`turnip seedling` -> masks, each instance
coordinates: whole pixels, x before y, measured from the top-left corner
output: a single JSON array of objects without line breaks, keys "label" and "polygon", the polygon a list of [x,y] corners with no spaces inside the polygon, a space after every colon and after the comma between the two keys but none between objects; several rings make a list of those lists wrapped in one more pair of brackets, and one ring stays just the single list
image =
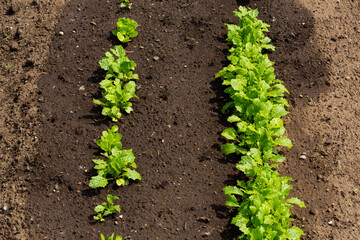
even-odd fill
[{"label": "turnip seedling", "polygon": [[94,209],[94,211],[98,213],[94,218],[95,220],[104,221],[105,221],[104,217],[115,213],[118,212],[120,212],[120,205],[114,205],[113,201],[119,199],[118,197],[114,196],[109,194],[108,196],[107,194],[107,199],[108,203],[104,202],[100,205],[97,205]]},{"label": "turnip seedling", "polygon": [[124,43],[128,42],[132,40],[131,38],[135,37],[139,34],[138,33],[135,29],[136,29],[138,25],[137,22],[128,18],[119,18],[117,24],[117,30],[112,31],[113,34],[118,37],[119,40]]},{"label": "turnip seedling", "polygon": [[[114,240],[114,233],[107,239],[108,240]],[[124,239],[120,236],[116,236],[115,240],[122,240]],[[106,240],[104,235],[102,233],[101,236],[101,240]]]},{"label": "turnip seedling", "polygon": [[132,5],[131,0],[120,0],[120,7],[122,8],[126,8],[131,9],[132,7]]}]

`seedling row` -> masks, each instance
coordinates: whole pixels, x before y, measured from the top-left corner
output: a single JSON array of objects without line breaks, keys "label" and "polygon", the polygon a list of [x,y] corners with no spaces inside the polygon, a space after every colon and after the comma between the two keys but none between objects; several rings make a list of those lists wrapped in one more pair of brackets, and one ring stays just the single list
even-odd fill
[{"label": "seedling row", "polygon": [[235,11],[235,16],[239,18],[239,24],[226,24],[228,32],[227,40],[232,42],[233,46],[230,50],[231,55],[227,58],[231,63],[220,71],[215,77],[223,79],[223,85],[227,86],[225,93],[229,94],[231,100],[223,107],[222,112],[229,115],[228,120],[234,127],[225,129],[221,134],[231,142],[222,145],[222,151],[226,154],[236,154],[241,156],[235,167],[244,174],[247,181],[238,180],[236,186],[228,186],[223,189],[227,197],[226,205],[237,208],[237,215],[233,218],[231,223],[238,227],[242,234],[237,238],[242,239],[299,239],[304,234],[302,230],[296,226],[290,227],[290,223],[293,219],[289,216],[292,203],[305,208],[304,203],[297,198],[288,198],[292,186],[287,183],[293,179],[286,177],[281,177],[277,171],[277,163],[283,162],[285,158],[279,153],[278,146],[292,147],[291,141],[284,135],[285,129],[281,117],[289,113],[284,109],[289,105],[284,97],[284,93],[289,93],[283,84],[274,74],[273,62],[269,60],[267,54],[262,54],[266,50],[275,50],[274,46],[270,45],[270,39],[263,34],[268,31],[269,25],[257,19],[258,11],[240,7],[239,11]]}]

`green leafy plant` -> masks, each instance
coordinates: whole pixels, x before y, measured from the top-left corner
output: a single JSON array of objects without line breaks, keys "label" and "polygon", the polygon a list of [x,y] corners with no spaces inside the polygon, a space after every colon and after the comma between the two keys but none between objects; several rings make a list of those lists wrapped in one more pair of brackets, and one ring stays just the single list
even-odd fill
[{"label": "green leafy plant", "polygon": [[232,224],[236,225],[243,233],[238,239],[299,239],[304,234],[302,230],[294,226],[290,228],[289,223],[294,219],[290,219],[290,209],[293,203],[301,207],[306,207],[298,198],[288,198],[292,186],[287,183],[292,178],[280,177],[275,164],[269,165],[270,161],[275,162],[282,162],[286,159],[278,153],[277,145],[292,148],[292,142],[284,135],[285,131],[281,117],[289,113],[284,108],[289,105],[284,97],[284,93],[289,93],[280,80],[276,79],[274,72],[273,63],[269,60],[267,55],[262,53],[263,49],[276,50],[270,43],[270,39],[263,34],[268,31],[268,25],[257,19],[258,11],[240,7],[239,12],[235,10],[235,16],[239,17],[239,25],[226,24],[228,31],[228,40],[233,43],[233,47],[229,50],[231,54],[228,58],[231,62],[215,76],[223,78],[223,85],[228,86],[224,92],[230,95],[231,101],[224,106],[222,112],[230,114],[228,121],[236,126],[225,129],[221,134],[231,142],[223,145],[221,149],[226,154],[234,154],[242,155],[241,160],[237,163],[236,168],[241,171],[248,177],[249,181],[238,181],[237,186],[230,186],[223,188],[227,198],[226,205],[238,208],[237,214],[232,220]]},{"label": "green leafy plant", "polygon": [[[101,234],[100,238],[101,236],[101,240],[114,240],[114,232],[110,237],[106,239],[104,235],[102,234]],[[117,235],[115,239],[116,240],[123,240],[123,238],[121,236]]]},{"label": "green leafy plant", "polygon": [[138,75],[133,73],[134,70],[136,66],[136,63],[128,58],[124,49],[122,46],[114,46],[114,48],[109,50],[112,52],[106,52],[105,55],[106,57],[102,58],[99,62],[101,68],[108,72],[106,74],[105,80],[112,80],[119,79],[122,81],[126,82],[132,79],[138,79]]},{"label": "green leafy plant", "polygon": [[128,101],[134,97],[138,98],[135,94],[136,89],[136,85],[134,81],[130,81],[130,82],[124,85],[118,78],[114,82],[108,81],[110,80],[105,80],[100,83],[101,88],[105,90],[102,94],[103,100],[105,102],[95,99],[93,100],[95,104],[101,105],[103,106],[102,115],[111,117],[113,121],[117,121],[122,115],[121,110],[126,111],[124,112],[129,113],[133,110],[132,107],[132,103]]},{"label": "green leafy plant", "polygon": [[132,7],[132,5],[131,0],[120,0],[120,7],[122,8],[126,8],[131,9]]},{"label": "green leafy plant", "polygon": [[138,32],[136,30],[137,26],[138,26],[137,22],[128,18],[119,18],[116,27],[117,25],[117,30],[112,31],[112,32],[121,42],[125,43],[131,41],[134,36],[135,38],[138,34]]},{"label": "green leafy plant", "polygon": [[135,157],[131,149],[129,150],[121,150],[122,145],[120,141],[121,139],[121,134],[117,133],[118,127],[114,126],[113,128],[103,132],[103,135],[100,140],[97,141],[98,146],[105,151],[102,155],[104,155],[108,160],[98,159],[94,159],[93,162],[97,165],[94,167],[97,171],[98,176],[93,176],[90,181],[89,186],[92,188],[105,187],[110,180],[115,180],[117,185],[121,186],[129,184],[129,180],[141,180],[141,175],[135,170],[132,170],[137,168],[135,161],[134,163]]},{"label": "green leafy plant", "polygon": [[101,205],[97,205],[94,209],[94,210],[97,214],[94,218],[95,220],[104,221],[105,221],[104,217],[121,211],[120,205],[114,205],[114,200],[120,199],[117,197],[109,194],[108,196],[107,194],[107,202],[103,202]]},{"label": "green leafy plant", "polygon": [[119,129],[117,125],[114,125],[112,128],[107,130],[108,131],[103,131],[101,138],[97,140],[97,145],[105,152],[101,154],[107,157],[111,154],[111,150],[116,147],[116,148],[120,149],[122,148],[122,144],[121,142],[122,136],[120,133],[116,133]]},{"label": "green leafy plant", "polygon": [[100,82],[100,87],[105,90],[102,94],[102,101],[97,99],[93,99],[93,103],[103,106],[102,115],[111,117],[113,121],[117,121],[122,115],[121,111],[124,111],[129,114],[132,110],[132,104],[133,103],[129,102],[131,98],[136,97],[135,92],[138,87],[134,81],[128,81],[134,79],[138,79],[138,75],[132,72],[136,68],[136,64],[125,56],[125,50],[120,46],[115,46],[111,51],[105,53],[106,57],[99,62],[102,69],[108,71],[104,80]]}]

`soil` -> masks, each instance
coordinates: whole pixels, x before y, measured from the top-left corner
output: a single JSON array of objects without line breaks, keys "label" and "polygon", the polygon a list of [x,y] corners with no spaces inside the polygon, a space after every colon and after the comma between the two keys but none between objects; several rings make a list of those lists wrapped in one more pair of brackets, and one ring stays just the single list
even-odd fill
[{"label": "soil", "polygon": [[[118,1],[83,0],[51,1],[12,1],[0,0],[0,60],[1,91],[0,98],[0,171],[1,175],[0,222],[0,239],[99,239],[100,232],[108,236],[114,232],[130,239],[235,239],[239,232],[229,224],[234,211],[225,206],[225,197],[221,189],[241,177],[234,167],[234,162],[224,157],[219,148],[224,141],[220,134],[228,125],[225,117],[219,111],[227,99],[220,79],[214,79],[216,72],[226,65],[229,45],[226,41],[226,30],[223,24],[237,22],[232,13],[240,4],[259,9],[261,19],[271,25],[269,36],[277,49],[268,55],[275,64],[276,73],[292,94],[288,96],[290,114],[285,119],[288,137],[293,141],[294,148],[284,151],[287,161],[280,166],[280,173],[294,179],[291,195],[301,198],[307,204],[307,209],[293,208],[294,224],[302,228],[307,235],[302,239],[357,239],[360,234],[359,179],[358,168],[360,118],[359,111],[360,3],[354,0],[328,1],[290,0],[240,2],[234,1],[196,0],[164,1],[160,0],[134,1],[132,10],[120,9]],[[128,17],[137,20],[139,36],[124,46],[128,57],[136,62],[141,87],[137,92],[139,99],[133,101],[134,111],[116,123],[120,129],[124,149],[133,149],[142,181],[119,188],[112,184],[105,189],[93,190],[88,187],[89,180],[94,174],[92,159],[99,157],[99,149],[95,142],[103,131],[115,124],[100,114],[101,110],[92,103],[92,98],[100,97],[99,83],[105,75],[97,63],[111,47],[119,43],[111,34],[119,17]],[[92,221],[93,208],[104,201],[107,194],[118,195],[122,213],[106,219],[105,224]]]}]

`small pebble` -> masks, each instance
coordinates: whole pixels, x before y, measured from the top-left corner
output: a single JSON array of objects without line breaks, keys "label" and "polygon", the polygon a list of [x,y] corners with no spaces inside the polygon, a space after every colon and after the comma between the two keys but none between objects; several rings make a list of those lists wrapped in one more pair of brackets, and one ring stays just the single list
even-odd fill
[{"label": "small pebble", "polygon": [[59,35],[63,36],[65,34],[63,33],[65,32],[61,31],[60,30]]},{"label": "small pebble", "polygon": [[160,58],[157,56],[155,56],[153,57],[154,61],[158,61]]},{"label": "small pebble", "polygon": [[304,155],[300,155],[300,157],[299,158],[303,160],[306,160],[308,158]]},{"label": "small pebble", "polygon": [[85,90],[85,86],[83,84],[79,89],[79,91],[84,91]]},{"label": "small pebble", "polygon": [[329,225],[333,225],[333,221],[329,221],[328,223]]}]

